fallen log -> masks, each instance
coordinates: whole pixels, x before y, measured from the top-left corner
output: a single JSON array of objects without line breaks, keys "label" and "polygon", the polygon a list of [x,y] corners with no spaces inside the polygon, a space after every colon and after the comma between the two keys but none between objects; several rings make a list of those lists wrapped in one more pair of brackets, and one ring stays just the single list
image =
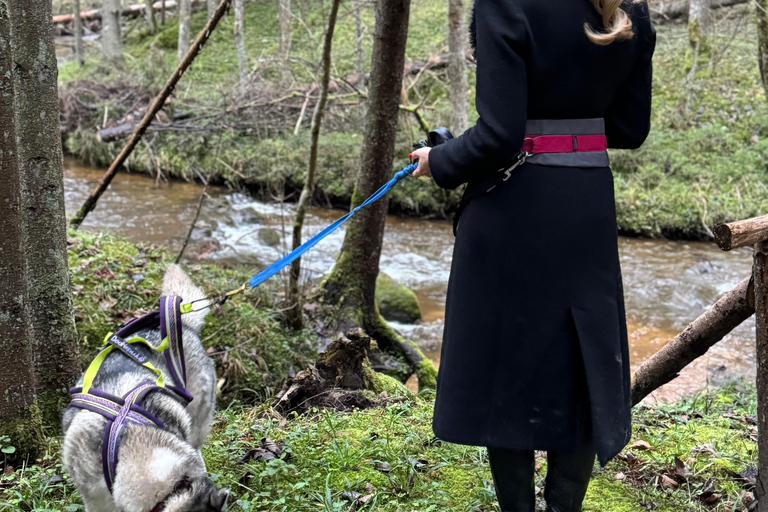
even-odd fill
[{"label": "fallen log", "polygon": [[768,239],[768,215],[764,216],[748,219],[727,224],[721,224],[715,227],[714,234],[715,241],[722,250],[727,251],[747,246],[751,246]]},{"label": "fallen log", "polygon": [[228,9],[232,0],[221,0],[216,10],[197,37],[186,54],[172,74],[161,91],[153,101],[131,138],[121,151],[117,158],[112,163],[100,182],[69,222],[74,229],[78,228],[89,212],[93,210],[101,196],[108,187],[117,172],[130,155],[157,114],[161,109],[186,70],[191,64],[199,53]]},{"label": "fallen log", "polygon": [[632,376],[631,393],[631,401],[633,406],[638,404],[641,400],[661,386],[671,381],[690,363],[705,353],[731,331],[755,313],[754,290],[752,277],[745,280],[718,300],[715,304],[660,350],[648,359]]},{"label": "fallen log", "polygon": [[[133,4],[122,8],[121,15],[128,17],[137,17],[144,14],[145,4]],[[153,10],[162,13],[163,9],[168,10],[174,9],[177,5],[177,0],[165,0],[165,2],[158,1],[153,4]],[[92,9],[90,10],[81,11],[80,16],[81,20],[90,20],[101,19],[101,9]],[[57,15],[52,17],[53,24],[60,24],[72,22],[74,19],[74,13]],[[202,2],[205,0],[191,0],[193,3],[198,2]]]},{"label": "fallen log", "polygon": [[[668,2],[657,2],[650,5],[650,11],[653,21],[658,23],[663,21],[687,19],[688,15],[690,2],[687,0],[675,0]],[[710,6],[714,9],[748,3],[751,0],[714,0]]]}]

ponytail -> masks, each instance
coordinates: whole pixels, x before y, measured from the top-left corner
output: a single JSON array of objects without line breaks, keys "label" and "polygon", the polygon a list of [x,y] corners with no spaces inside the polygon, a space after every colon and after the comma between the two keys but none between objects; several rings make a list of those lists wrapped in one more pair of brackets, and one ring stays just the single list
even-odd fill
[{"label": "ponytail", "polygon": [[[585,31],[590,40],[595,43],[603,46],[608,45],[617,40],[630,39],[634,36],[633,24],[628,14],[622,7],[624,0],[591,0],[593,5],[602,18],[603,25],[606,29],[603,31],[598,31],[585,23]],[[634,0],[635,3],[643,0]]]}]

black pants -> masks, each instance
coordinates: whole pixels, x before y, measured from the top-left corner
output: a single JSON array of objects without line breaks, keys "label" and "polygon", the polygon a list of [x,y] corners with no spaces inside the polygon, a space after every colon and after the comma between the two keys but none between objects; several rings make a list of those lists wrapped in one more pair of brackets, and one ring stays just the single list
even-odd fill
[{"label": "black pants", "polygon": [[[583,500],[585,496],[595,460],[595,450],[590,442],[569,452],[551,451],[547,452],[547,473],[545,485],[545,499],[547,503],[547,512],[580,512]],[[534,474],[535,470],[534,450],[515,450],[495,448],[488,448],[490,464],[498,501],[502,512],[535,512]]]}]

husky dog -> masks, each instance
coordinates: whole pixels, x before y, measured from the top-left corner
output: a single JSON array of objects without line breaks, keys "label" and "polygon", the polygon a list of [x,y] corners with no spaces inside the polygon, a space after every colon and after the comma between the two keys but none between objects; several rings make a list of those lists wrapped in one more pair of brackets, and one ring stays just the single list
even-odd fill
[{"label": "husky dog", "polygon": [[[106,421],[102,415],[84,409],[66,408],[63,414],[63,461],[75,485],[81,492],[86,512],[195,512],[224,510],[229,491],[215,488],[206,475],[206,468],[200,450],[211,428],[214,413],[216,376],[213,362],[203,348],[199,337],[207,310],[182,315],[182,336],[187,372],[187,389],[195,398],[185,407],[181,400],[162,392],[149,393],[142,406],[164,423],[165,429],[126,422],[119,443],[119,460],[115,470],[112,494],[108,489],[102,467],[102,450]],[[93,387],[121,398],[140,383],[155,380],[156,376],[149,370],[116,351],[109,355],[99,369]],[[204,298],[204,294],[177,265],[169,265],[164,276],[162,295],[182,297],[185,303]],[[134,345],[156,368],[161,369],[165,382],[172,382],[163,354],[139,345]],[[135,333],[156,347],[161,343],[159,329],[146,329]]]}]

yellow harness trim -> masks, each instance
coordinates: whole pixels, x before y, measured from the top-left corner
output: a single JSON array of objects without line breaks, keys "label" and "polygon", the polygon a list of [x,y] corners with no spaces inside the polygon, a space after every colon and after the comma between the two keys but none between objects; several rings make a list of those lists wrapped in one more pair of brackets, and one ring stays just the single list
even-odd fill
[{"label": "yellow harness trim", "polygon": [[[82,390],[82,394],[87,394],[91,388],[101,366],[107,357],[115,348],[111,345],[107,346],[109,338],[114,334],[110,332],[105,338],[104,343],[106,347],[95,357],[84,374]],[[162,352],[169,348],[170,342],[168,337],[164,338],[159,346],[155,347],[143,338],[139,337],[134,337],[125,341],[130,344],[142,344],[154,351],[158,352]],[[143,366],[155,373],[157,377],[155,383],[158,387],[165,387],[161,371],[148,361],[141,366]]]}]

